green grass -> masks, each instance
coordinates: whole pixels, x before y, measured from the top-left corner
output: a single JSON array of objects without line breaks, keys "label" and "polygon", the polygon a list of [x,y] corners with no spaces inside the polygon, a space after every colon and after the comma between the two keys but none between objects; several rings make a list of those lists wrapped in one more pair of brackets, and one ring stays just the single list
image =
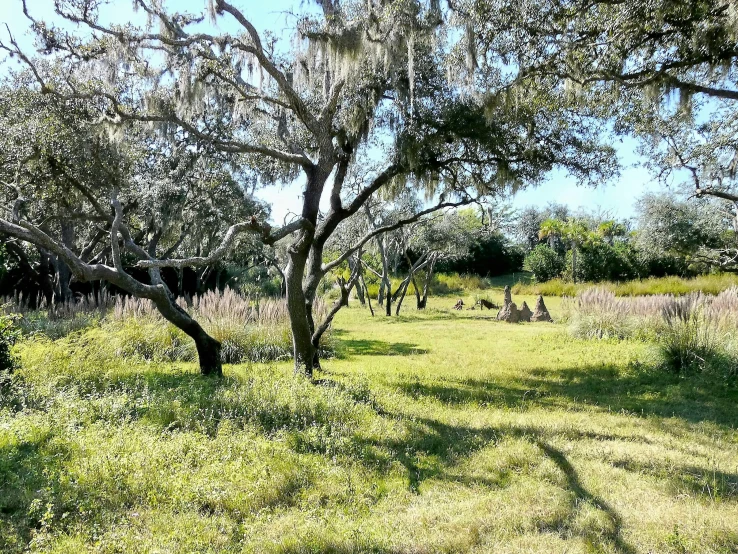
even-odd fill
[{"label": "green grass", "polygon": [[693,292],[701,292],[714,295],[727,289],[738,285],[738,275],[728,274],[717,274],[715,275],[705,275],[687,279],[673,276],[669,277],[643,279],[616,283],[611,282],[591,283],[574,283],[557,279],[541,283],[526,283],[522,281],[513,287],[513,293],[518,294],[542,294],[546,296],[574,296],[587,288],[596,287],[604,288],[613,292],[618,296],[640,296],[662,294],[684,295]]},{"label": "green grass", "polygon": [[[722,383],[650,371],[651,346],[635,341],[583,341],[569,337],[563,324],[509,324],[494,321],[494,311],[451,311],[455,297],[434,298],[424,314],[408,308],[400,318],[371,317],[355,303],[338,315],[334,331],[340,358],[325,361],[316,386],[292,377],[289,363],[226,366],[224,380],[200,378],[193,363],[143,362],[97,356],[94,342],[71,348],[68,341],[28,341],[19,346],[24,368],[0,386],[0,552],[130,552],[433,553],[437,552],[566,553],[726,553],[738,551],[738,391]],[[546,299],[554,319],[560,315],[559,299]],[[484,291],[500,302],[501,290]]]}]

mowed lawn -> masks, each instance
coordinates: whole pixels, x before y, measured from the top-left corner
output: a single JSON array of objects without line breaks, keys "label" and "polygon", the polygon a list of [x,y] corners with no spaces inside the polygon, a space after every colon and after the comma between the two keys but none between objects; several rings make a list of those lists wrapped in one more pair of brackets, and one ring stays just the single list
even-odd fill
[{"label": "mowed lawn", "polygon": [[[655,371],[651,346],[635,342],[581,341],[568,337],[564,324],[510,324],[494,321],[494,311],[450,310],[457,297],[433,298],[427,311],[418,314],[410,297],[400,318],[372,317],[355,302],[337,316],[333,332],[341,357],[324,361],[316,385],[291,377],[291,363],[227,366],[223,381],[201,378],[192,364],[135,364],[99,353],[102,345],[87,345],[83,335],[73,340],[20,345],[24,367],[3,389],[0,416],[0,552],[333,552],[417,553],[454,552],[529,553],[721,553],[738,552],[738,388],[701,376],[678,377]],[[556,318],[559,302],[551,298],[549,307]]]}]

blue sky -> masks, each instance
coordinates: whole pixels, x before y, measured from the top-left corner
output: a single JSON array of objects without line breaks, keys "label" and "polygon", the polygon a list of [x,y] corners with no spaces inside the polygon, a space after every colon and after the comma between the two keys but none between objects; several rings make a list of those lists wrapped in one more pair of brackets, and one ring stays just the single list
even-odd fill
[{"label": "blue sky", "polygon": [[[646,169],[636,166],[639,159],[635,153],[636,141],[627,139],[614,143],[623,166],[620,177],[611,183],[592,188],[577,186],[574,180],[561,172],[553,172],[544,184],[518,192],[512,200],[513,207],[520,208],[530,205],[543,206],[550,202],[565,203],[574,209],[609,211],[615,217],[624,218],[633,216],[635,202],[644,192],[660,190],[661,186],[655,183]],[[300,12],[304,8],[305,0],[271,0],[267,2],[250,0],[232,0],[235,5],[241,8],[260,31],[270,30],[279,35],[289,28],[293,18],[288,14]],[[268,187],[259,191],[258,195],[273,206],[272,215],[275,222],[281,222],[289,212],[298,212],[300,207],[300,193],[302,184],[298,181],[289,185]],[[0,5],[0,23],[7,23],[25,51],[32,52],[32,41],[27,34],[28,24],[23,14],[20,0],[1,0]],[[112,0],[106,10],[119,22],[141,18],[141,14],[133,14],[130,0]],[[53,0],[26,0],[31,13],[41,19],[51,15]],[[178,0],[169,3],[181,11],[200,12],[205,9],[206,0]],[[219,25],[220,30],[233,31],[237,28],[224,19]],[[6,39],[6,32],[3,24],[0,32]]]}]

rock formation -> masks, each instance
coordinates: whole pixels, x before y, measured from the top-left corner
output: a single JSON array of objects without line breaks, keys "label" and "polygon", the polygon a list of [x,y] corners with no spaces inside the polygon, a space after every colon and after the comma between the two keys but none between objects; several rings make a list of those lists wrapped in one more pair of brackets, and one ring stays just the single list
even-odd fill
[{"label": "rock formation", "polygon": [[553,321],[544,303],[542,295],[539,296],[536,302],[535,310],[533,314],[529,320],[535,322],[540,321],[551,322]]},{"label": "rock formation", "polygon": [[521,306],[519,313],[519,322],[530,322],[533,314],[529,308],[526,302],[524,301]]},{"label": "rock formation", "polygon": [[510,287],[506,286],[504,290],[504,303],[497,315],[497,320],[506,321],[510,323],[517,323],[519,320],[520,314],[515,303],[512,302]]}]

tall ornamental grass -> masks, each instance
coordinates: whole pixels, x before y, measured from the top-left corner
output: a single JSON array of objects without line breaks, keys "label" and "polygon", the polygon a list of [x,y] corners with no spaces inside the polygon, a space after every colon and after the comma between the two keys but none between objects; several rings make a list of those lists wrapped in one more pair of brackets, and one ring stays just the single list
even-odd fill
[{"label": "tall ornamental grass", "polygon": [[116,297],[102,290],[102,292],[82,296],[62,302],[49,302],[41,295],[33,302],[22,294],[6,297],[0,297],[0,304],[5,314],[17,314],[15,325],[23,335],[41,334],[53,339],[60,338],[74,332],[87,328],[100,322],[103,317],[112,310],[116,302]]},{"label": "tall ornamental grass", "polygon": [[[42,304],[41,309],[33,311],[22,298],[11,299],[5,311],[19,312],[18,325],[24,334],[42,336],[54,340],[71,335],[82,335],[73,341],[95,338],[101,342],[98,355],[111,355],[150,361],[195,361],[197,356],[194,342],[183,332],[163,318],[150,300],[121,296],[82,296],[74,302],[48,306]],[[221,356],[224,363],[260,362],[290,359],[292,355],[292,340],[286,301],[282,299],[245,298],[229,288],[222,292],[214,291],[192,297],[178,298],[178,304],[196,318],[209,334],[222,343]],[[321,342],[321,353],[324,357],[333,355],[333,342],[328,331]],[[323,320],[328,310],[326,304],[319,298],[314,305],[316,321]]]},{"label": "tall ornamental grass", "polygon": [[714,369],[731,376],[738,374],[738,287],[732,287],[715,295],[709,295],[698,292],[682,296],[668,295],[659,295],[625,298],[616,296],[612,291],[601,288],[587,289],[563,303],[564,319],[569,322],[571,334],[581,338],[612,338],[616,339],[635,338],[652,340],[658,345],[665,368],[672,372],[699,371]]}]

